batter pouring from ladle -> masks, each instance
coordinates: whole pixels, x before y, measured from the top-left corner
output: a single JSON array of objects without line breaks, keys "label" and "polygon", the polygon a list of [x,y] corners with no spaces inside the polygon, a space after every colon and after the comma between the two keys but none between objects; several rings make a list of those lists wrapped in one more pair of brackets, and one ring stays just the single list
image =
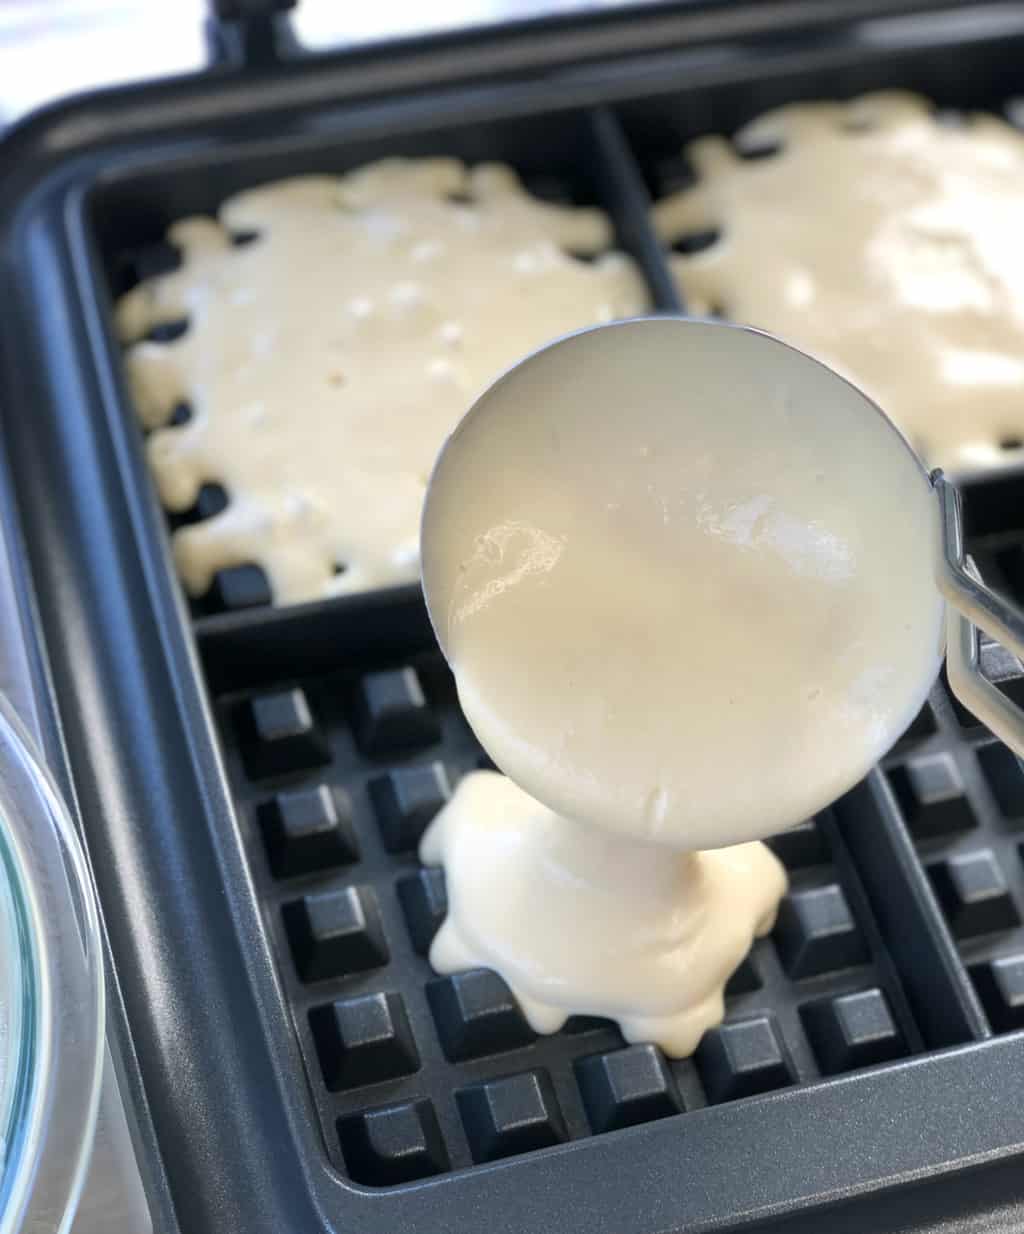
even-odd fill
[{"label": "batter pouring from ladle", "polygon": [[[760,839],[805,820],[855,784],[911,723],[937,674],[946,642],[945,605],[937,582],[962,602],[973,581],[941,560],[960,551],[941,518],[935,483],[895,428],[865,395],[822,365],[767,335],[728,324],[650,317],[573,334],[526,359],[486,392],[444,445],[428,491],[422,526],[423,585],[431,620],[454,673],[465,717],[502,773],[480,772],[466,778],[422,838],[421,858],[445,867],[450,911],[430,950],[431,964],[442,973],[484,965],[502,974],[536,1031],[553,1032],[573,1013],[616,1018],[627,1040],[653,1040],[673,1056],[685,1056],[723,1015],[723,988],[756,937],[770,930],[786,884],[784,870]],[[1018,634],[1012,613],[999,629],[1009,642]]]}]

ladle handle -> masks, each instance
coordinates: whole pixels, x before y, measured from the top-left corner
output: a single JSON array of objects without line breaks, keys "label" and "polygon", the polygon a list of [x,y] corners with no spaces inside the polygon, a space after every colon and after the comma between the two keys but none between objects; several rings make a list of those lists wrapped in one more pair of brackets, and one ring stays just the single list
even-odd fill
[{"label": "ladle handle", "polygon": [[939,469],[930,476],[939,500],[941,517],[941,550],[937,573],[938,586],[949,604],[947,619],[947,672],[950,686],[961,702],[1020,758],[1024,759],[1024,712],[981,674],[979,663],[977,630],[982,631],[1024,661],[1024,613],[989,588],[964,557],[961,497],[956,487],[948,481]]}]

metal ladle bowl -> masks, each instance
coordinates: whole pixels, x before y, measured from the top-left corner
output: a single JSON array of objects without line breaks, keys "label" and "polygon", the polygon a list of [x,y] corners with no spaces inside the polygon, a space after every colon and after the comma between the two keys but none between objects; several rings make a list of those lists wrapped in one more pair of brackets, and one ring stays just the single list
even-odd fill
[{"label": "metal ladle bowl", "polygon": [[[424,504],[421,533],[422,583],[429,615],[442,650],[449,655],[447,617],[451,586],[450,563],[443,562],[436,546],[444,542],[445,521],[461,517],[459,497],[468,469],[493,467],[496,458],[483,447],[493,417],[509,415],[510,394],[536,397],[527,378],[541,356],[550,373],[570,383],[579,363],[572,341],[581,337],[625,331],[640,332],[672,321],[673,328],[714,331],[716,361],[731,367],[750,366],[750,348],[745,337],[752,334],[771,339],[763,332],[729,323],[660,316],[612,323],[568,336],[525,358],[496,381],[473,405],[445,443],[436,461]],[[907,451],[935,495],[936,516],[940,519],[935,582],[946,602],[947,668],[951,689],[971,712],[1020,757],[1024,758],[1024,713],[980,673],[978,654],[979,629],[1024,660],[1024,614],[983,582],[965,557],[960,493],[939,469],[929,473],[906,439],[879,407],[863,396],[864,407],[872,409],[891,432],[892,449]],[[849,395],[849,382],[792,346],[773,340],[775,344],[764,386],[791,376],[795,384],[810,365],[836,382],[836,396]],[[625,348],[624,362],[632,363],[630,348]],[[551,369],[556,353],[563,368]],[[639,348],[634,349],[638,364],[644,362]],[[680,371],[681,384],[688,374]]]}]

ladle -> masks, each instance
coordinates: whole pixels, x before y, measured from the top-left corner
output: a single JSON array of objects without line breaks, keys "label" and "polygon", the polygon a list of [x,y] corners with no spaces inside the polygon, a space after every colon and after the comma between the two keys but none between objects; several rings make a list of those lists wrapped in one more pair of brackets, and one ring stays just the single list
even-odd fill
[{"label": "ladle", "polygon": [[762,332],[719,322],[661,316],[620,322],[568,336],[520,362],[484,393],[444,444],[429,484],[421,533],[423,588],[435,634],[453,669],[466,718],[507,779],[484,773],[466,778],[423,837],[421,858],[446,867],[450,911],[431,948],[431,963],[442,973],[483,965],[503,975],[536,1031],[555,1031],[570,1013],[613,1016],[628,1039],[654,1041],[673,1055],[686,1055],[722,1016],[724,985],[755,937],[771,929],[786,876],[761,839],[813,816],[864,776],[910,724],[939,671],[944,632],[950,685],[965,705],[1020,756],[1024,753],[1024,714],[979,673],[979,629],[1024,658],[1024,616],[989,589],[965,559],[959,493],[939,471],[929,473],[896,427],[865,394],[817,361]]}]

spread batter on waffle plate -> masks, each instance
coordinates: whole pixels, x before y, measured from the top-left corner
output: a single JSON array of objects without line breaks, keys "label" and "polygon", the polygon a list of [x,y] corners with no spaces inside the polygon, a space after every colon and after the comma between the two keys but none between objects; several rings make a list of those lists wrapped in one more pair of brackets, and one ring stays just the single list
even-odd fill
[{"label": "spread batter on waffle plate", "polygon": [[[612,224],[601,210],[552,205],[531,197],[508,166],[485,163],[469,169],[455,159],[387,160],[338,177],[306,176],[240,193],[223,204],[218,219],[190,218],[173,225],[167,238],[183,251],[180,269],[144,282],[121,299],[117,310],[132,392],[142,422],[152,430],[147,453],[164,505],[173,512],[188,509],[204,483],[222,484],[230,499],[222,514],[176,531],[173,549],[188,592],[201,595],[221,568],[253,561],[265,568],[277,603],[295,602],[417,580],[419,511],[432,461],[446,435],[482,388],[523,355],[567,331],[643,311],[648,299],[640,276],[630,259],[612,250]],[[185,317],[189,328],[172,342],[143,339],[153,326]],[[192,411],[186,424],[168,425],[175,406],[184,401]],[[256,233],[250,244],[232,245],[236,233]]]},{"label": "spread batter on waffle plate", "polygon": [[697,183],[657,202],[653,216],[662,239],[697,250],[672,254],[672,267],[691,311],[759,326],[811,352],[864,388],[886,411],[930,464],[963,473],[1011,461],[1024,440],[1024,251],[1018,241],[1024,205],[1024,136],[995,116],[972,114],[956,124],[942,124],[926,100],[904,92],[882,92],[844,103],[800,103],[769,112],[739,132],[732,143],[719,136],[696,140],[685,150]]}]

